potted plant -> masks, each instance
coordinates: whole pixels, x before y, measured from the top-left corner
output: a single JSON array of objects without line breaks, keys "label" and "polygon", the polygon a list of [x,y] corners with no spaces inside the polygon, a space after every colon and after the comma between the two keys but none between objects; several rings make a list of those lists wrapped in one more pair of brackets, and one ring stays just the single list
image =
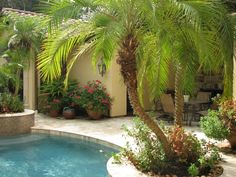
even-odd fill
[{"label": "potted plant", "polygon": [[71,119],[75,117],[75,108],[76,104],[74,102],[74,98],[76,95],[80,95],[81,89],[80,85],[77,82],[73,81],[75,82],[71,82],[68,86],[66,91],[64,92],[62,100],[62,104],[64,107],[62,111],[62,113],[65,119]]},{"label": "potted plant", "polygon": [[67,119],[73,119],[75,116],[75,109],[71,107],[64,107],[63,109],[63,113],[62,113],[64,118]]},{"label": "potted plant", "polygon": [[203,131],[208,137],[213,138],[217,140],[222,140],[227,139],[229,142],[232,149],[236,149],[236,101],[231,100],[227,100],[220,103],[219,106],[218,110],[209,110],[207,115],[201,118],[201,127]]},{"label": "potted plant", "polygon": [[87,111],[87,115],[88,114],[90,118],[95,119],[100,119],[104,114],[108,114],[108,112],[110,109],[112,100],[111,100],[110,96],[107,92],[106,89],[102,83],[98,80],[93,80],[95,81],[89,81],[81,90],[81,94],[74,97],[74,102],[78,104]]},{"label": "potted plant", "polygon": [[52,101],[48,102],[47,108],[49,111],[49,115],[52,117],[57,117],[59,116],[59,112],[61,108],[61,100],[59,99],[55,99],[57,98],[53,99]]}]

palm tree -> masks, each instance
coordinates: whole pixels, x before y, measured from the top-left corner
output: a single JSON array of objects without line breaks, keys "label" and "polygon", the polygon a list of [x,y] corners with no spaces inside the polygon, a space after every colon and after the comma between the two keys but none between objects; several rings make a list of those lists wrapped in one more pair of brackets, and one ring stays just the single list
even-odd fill
[{"label": "palm tree", "polygon": [[[67,77],[70,70],[76,60],[84,53],[93,50],[93,63],[96,63],[96,59],[103,57],[105,64],[109,66],[111,59],[114,58],[114,54],[117,50],[118,54],[117,62],[121,67],[121,73],[124,79],[134,111],[143,121],[156,135],[161,142],[167,157],[171,157],[173,153],[170,147],[170,143],[166,136],[156,122],[146,114],[140,103],[138,90],[142,92],[142,84],[145,77],[149,81],[149,85],[152,90],[154,97],[160,95],[166,87],[167,83],[168,73],[167,69],[170,62],[179,62],[183,67],[186,59],[181,57],[185,55],[184,49],[187,49],[185,41],[194,46],[197,57],[206,54],[200,50],[200,43],[207,45],[208,43],[204,41],[203,34],[207,33],[207,20],[214,19],[221,19],[221,14],[215,12],[221,4],[203,1],[183,1],[165,0],[167,1],[151,0],[142,1],[134,0],[110,0],[86,1],[82,0],[70,1],[64,0],[60,1],[52,0],[49,2],[43,0],[43,8],[52,18],[51,24],[57,25],[63,21],[62,26],[58,29],[52,28],[51,33],[44,42],[43,51],[39,56],[39,67],[41,71],[41,75],[44,80],[50,81],[61,76],[61,65],[67,62]],[[84,21],[78,21],[74,20],[65,22],[68,18],[81,18],[86,16]],[[87,16],[81,13],[85,11],[90,12]],[[187,55],[192,56],[190,49]],[[190,70],[185,70],[188,74]]]},{"label": "palm tree", "polygon": [[[158,9],[155,10],[157,18],[160,8],[165,9],[169,9],[168,18],[165,19],[165,23],[160,23],[162,20],[156,20],[155,27],[160,27],[156,30],[161,34],[169,33],[166,37],[162,37],[162,41],[165,45],[165,50],[170,52],[169,57],[171,57],[175,68],[175,123],[180,126],[182,125],[183,109],[183,91],[191,93],[194,86],[195,77],[200,65],[205,70],[215,71],[220,70],[224,65],[224,82],[225,80],[224,89],[224,95],[227,97],[232,97],[233,66],[233,54],[234,32],[234,28],[232,18],[228,13],[220,2],[215,2],[212,4],[206,1],[179,1],[178,3],[174,1],[168,1],[162,4],[162,6],[158,5]],[[189,12],[187,17],[185,12]],[[177,18],[181,16],[181,20]],[[213,8],[208,6],[214,6]],[[155,87],[154,83],[153,87]]]},{"label": "palm tree", "polygon": [[2,67],[8,67],[7,71],[11,71],[11,73],[15,75],[15,88],[14,95],[17,95],[19,91],[21,82],[21,75],[23,67],[27,67],[30,61],[35,61],[36,56],[40,49],[40,43],[43,38],[44,30],[37,25],[40,23],[40,17],[20,16],[14,12],[9,12],[5,17],[4,22],[5,20],[5,25],[2,24],[0,30],[1,39],[3,44],[0,50],[0,54],[7,56],[10,60],[7,64]]}]

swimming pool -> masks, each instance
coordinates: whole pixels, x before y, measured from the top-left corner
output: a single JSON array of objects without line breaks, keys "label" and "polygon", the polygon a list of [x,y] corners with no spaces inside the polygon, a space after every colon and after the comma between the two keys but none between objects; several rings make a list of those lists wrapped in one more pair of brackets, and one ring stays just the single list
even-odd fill
[{"label": "swimming pool", "polygon": [[107,173],[106,166],[107,161],[110,157],[112,152],[117,152],[115,149],[109,148],[105,146],[90,142],[78,139],[53,136],[37,134],[28,135],[6,138],[0,138],[0,177],[107,177]]}]

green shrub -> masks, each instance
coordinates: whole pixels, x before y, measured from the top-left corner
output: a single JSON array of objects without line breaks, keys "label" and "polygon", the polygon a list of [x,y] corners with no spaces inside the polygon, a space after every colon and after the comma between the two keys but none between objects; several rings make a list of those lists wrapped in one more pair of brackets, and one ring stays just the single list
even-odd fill
[{"label": "green shrub", "polygon": [[23,103],[18,96],[13,96],[12,94],[8,93],[1,93],[0,96],[0,113],[10,113],[23,112],[24,110],[24,105]]},{"label": "green shrub", "polygon": [[165,161],[167,160],[160,142],[148,127],[144,124],[138,119],[134,119],[134,124],[135,124],[134,128],[130,129],[124,127],[125,131],[126,131],[128,136],[134,138],[135,149],[132,148],[133,144],[131,144],[127,143],[127,148],[124,149],[124,153],[126,157],[133,162],[136,167],[142,171],[147,171],[158,172],[165,168]]},{"label": "green shrub", "polygon": [[191,165],[188,169],[188,171],[189,175],[194,176],[198,176],[199,175],[199,171],[197,166],[195,164],[191,164]]},{"label": "green shrub", "polygon": [[202,117],[200,122],[201,128],[206,135],[207,136],[210,138],[213,138],[217,140],[222,140],[226,139],[230,132],[229,128],[225,126],[225,125],[220,118],[220,112],[217,110],[209,110],[207,115],[203,117]]}]

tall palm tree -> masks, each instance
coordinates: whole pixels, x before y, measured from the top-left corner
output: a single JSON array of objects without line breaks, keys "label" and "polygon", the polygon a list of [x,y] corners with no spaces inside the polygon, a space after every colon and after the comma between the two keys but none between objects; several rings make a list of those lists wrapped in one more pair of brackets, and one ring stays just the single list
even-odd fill
[{"label": "tall palm tree", "polygon": [[[149,81],[149,85],[152,90],[153,96],[159,96],[166,87],[168,75],[168,63],[173,62],[180,63],[181,67],[190,68],[188,65],[184,66],[185,60],[182,56],[187,55],[184,50],[187,49],[188,56],[192,56],[191,50],[184,46],[188,43],[193,45],[197,56],[205,56],[205,52],[201,51],[200,46],[201,41],[205,45],[210,45],[204,41],[203,34],[208,32],[205,26],[210,19],[217,19],[221,18],[221,14],[216,12],[220,5],[211,1],[182,1],[168,0],[164,1],[158,0],[103,0],[92,1],[78,0],[74,1],[64,0],[58,1],[53,0],[49,1],[43,1],[43,9],[51,16],[52,20],[51,24],[57,25],[63,22],[62,26],[58,29],[52,28],[51,33],[44,42],[43,51],[39,56],[39,66],[42,78],[49,81],[61,76],[61,65],[66,61],[68,73],[76,60],[84,53],[88,51],[93,51],[93,63],[102,56],[105,64],[109,66],[111,59],[114,58],[114,53],[118,51],[118,57],[117,62],[121,67],[121,73],[124,79],[134,111],[149,127],[156,135],[161,142],[167,157],[171,157],[173,154],[168,139],[155,121],[147,115],[141,105],[138,91],[142,92],[142,84],[145,77]],[[82,18],[86,16],[85,20],[79,21],[74,20],[66,22],[68,18]],[[185,73],[190,73],[191,70],[185,70]],[[83,14],[84,10],[90,14]],[[190,61],[185,64],[192,64]],[[204,19],[207,15],[208,19]]]}]

